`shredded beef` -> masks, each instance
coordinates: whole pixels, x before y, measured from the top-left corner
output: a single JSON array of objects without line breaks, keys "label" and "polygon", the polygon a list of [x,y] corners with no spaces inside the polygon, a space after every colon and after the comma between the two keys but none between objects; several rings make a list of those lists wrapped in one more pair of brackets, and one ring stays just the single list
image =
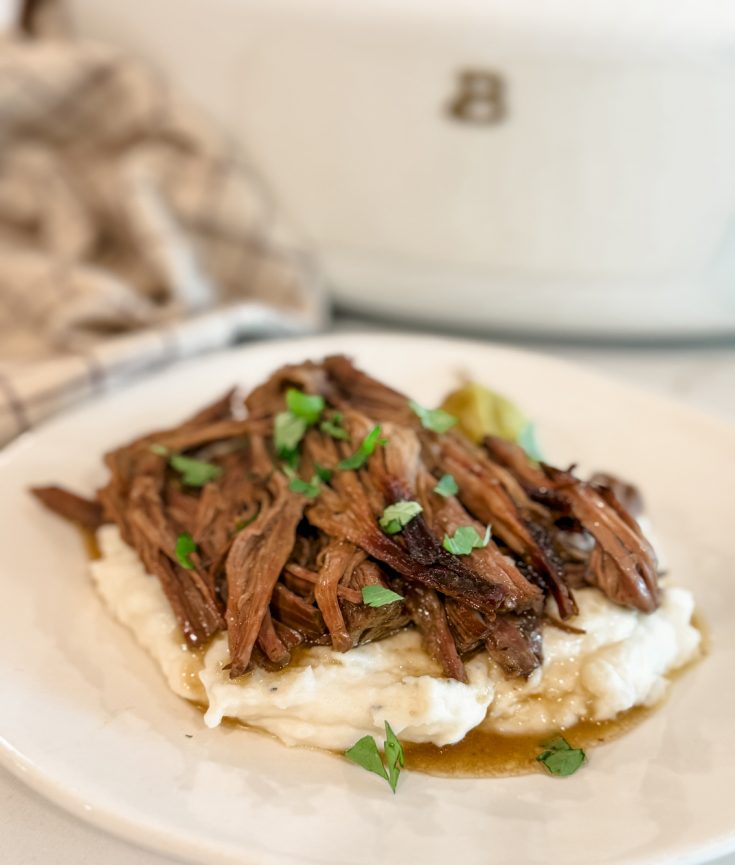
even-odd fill
[{"label": "shredded beef", "polygon": [[74,493],[59,486],[40,486],[30,489],[34,496],[47,508],[62,517],[90,531],[96,531],[105,520],[102,505],[97,501],[88,499]]},{"label": "shredded beef", "polygon": [[[326,645],[341,653],[414,626],[444,675],[466,682],[465,659],[483,651],[510,677],[527,677],[542,661],[541,623],[576,632],[565,620],[576,613],[573,588],[594,584],[616,603],[650,613],[660,601],[655,557],[636,520],[642,507],[638,490],[615,477],[598,473],[587,483],[566,471],[530,459],[519,445],[491,436],[478,447],[453,429],[441,434],[426,428],[404,395],[354,367],[346,357],[335,357],[285,366],[249,393],[240,404],[232,389],[178,425],[143,435],[104,456],[110,478],[90,501],[59,487],[36,487],[31,491],[49,509],[90,530],[112,521],[138,554],[147,571],[160,582],[185,638],[193,646],[203,646],[216,632],[227,630],[233,679],[258,666],[274,671],[290,664],[299,646]],[[291,449],[275,440],[276,419],[286,411],[289,387],[325,401],[320,417],[291,419],[300,434]],[[169,458],[176,453],[217,467],[200,486],[183,478]],[[444,544],[460,529],[473,529],[481,539],[490,525],[490,538],[464,555],[450,553]],[[414,502],[422,509],[393,532],[380,523],[386,508]],[[451,474],[457,485],[457,495],[441,495],[435,488],[442,475]],[[366,602],[375,586],[397,593],[375,607]],[[177,547],[183,534],[190,535],[196,549],[183,559]],[[381,439],[368,454],[360,446],[379,424]]]}]

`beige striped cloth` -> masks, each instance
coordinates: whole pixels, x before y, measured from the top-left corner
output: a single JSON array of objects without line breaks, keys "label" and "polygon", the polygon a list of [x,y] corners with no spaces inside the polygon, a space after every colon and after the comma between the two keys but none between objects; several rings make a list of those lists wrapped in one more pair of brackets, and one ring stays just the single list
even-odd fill
[{"label": "beige striped cloth", "polygon": [[52,414],[84,398],[180,359],[246,338],[316,329],[324,324],[325,306],[319,273],[312,255],[285,225],[266,183],[246,156],[150,70],[133,59],[107,47],[58,39],[0,41],[0,445]]}]

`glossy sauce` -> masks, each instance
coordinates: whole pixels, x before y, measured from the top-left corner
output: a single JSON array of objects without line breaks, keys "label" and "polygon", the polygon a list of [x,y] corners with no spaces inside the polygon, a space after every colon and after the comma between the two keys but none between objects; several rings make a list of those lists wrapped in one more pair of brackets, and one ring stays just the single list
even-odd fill
[{"label": "glossy sauce", "polygon": [[598,722],[584,721],[555,734],[543,733],[528,736],[503,734],[477,729],[470,731],[458,744],[442,747],[426,744],[404,743],[404,750],[407,769],[433,775],[461,777],[497,777],[526,774],[545,770],[536,758],[544,749],[544,743],[562,734],[572,747],[587,749],[617,738],[641,722],[653,712],[656,708],[636,707],[610,721]]},{"label": "glossy sauce", "polygon": [[93,530],[78,526],[87,556],[92,561],[97,560],[101,558],[101,551],[97,539],[96,534]]}]

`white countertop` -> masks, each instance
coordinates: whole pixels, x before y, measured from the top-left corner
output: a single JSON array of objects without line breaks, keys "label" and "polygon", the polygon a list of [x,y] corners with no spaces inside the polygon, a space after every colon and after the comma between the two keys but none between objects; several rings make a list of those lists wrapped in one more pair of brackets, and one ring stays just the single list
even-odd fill
[{"label": "white countertop", "polygon": [[[731,345],[672,348],[631,348],[563,346],[534,343],[527,347],[594,368],[647,389],[685,401],[695,407],[735,422],[735,342]],[[120,865],[172,865],[174,860],[145,852],[111,837],[67,815],[38,796],[9,774],[0,770],[0,865]],[[735,854],[716,861],[716,865],[735,865]]]}]

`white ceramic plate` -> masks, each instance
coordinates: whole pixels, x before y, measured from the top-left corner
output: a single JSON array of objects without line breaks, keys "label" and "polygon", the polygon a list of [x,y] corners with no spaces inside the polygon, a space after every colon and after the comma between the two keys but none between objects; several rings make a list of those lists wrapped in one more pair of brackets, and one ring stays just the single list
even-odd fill
[{"label": "white ceramic plate", "polygon": [[[192,362],[87,405],[24,437],[0,455],[0,753],[5,764],[33,787],[80,816],[143,845],[196,862],[260,865],[404,865],[409,862],[473,865],[632,865],[700,862],[735,848],[735,810],[731,791],[735,768],[732,722],[735,712],[735,567],[734,538],[735,431],[712,420],[548,358],[473,343],[391,335],[341,336],[254,345]],[[40,509],[24,491],[29,484],[55,480],[88,492],[105,477],[98,457],[106,449],[151,427],[174,422],[234,382],[252,386],[279,364],[336,351],[349,351],[363,367],[431,404],[465,372],[514,396],[538,423],[542,445],[551,460],[609,468],[641,482],[676,581],[693,589],[712,636],[710,656],[677,683],[665,707],[625,738],[594,751],[585,769],[567,780],[535,776],[492,780],[439,779],[406,772],[395,797],[373,776],[337,758],[315,752],[288,749],[264,737],[237,729],[205,730],[199,712],[169,692],[152,662],[101,606],[90,587],[80,540],[68,526]]]}]

